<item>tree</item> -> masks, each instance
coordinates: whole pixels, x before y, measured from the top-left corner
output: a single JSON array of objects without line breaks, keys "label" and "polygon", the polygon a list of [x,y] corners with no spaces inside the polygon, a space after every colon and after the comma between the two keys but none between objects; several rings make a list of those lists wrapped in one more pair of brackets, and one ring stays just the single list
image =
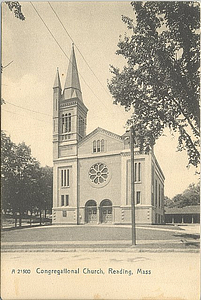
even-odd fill
[{"label": "tree", "polygon": [[165,196],[164,197],[164,206],[167,207],[173,207],[174,205],[174,203],[169,197]]},{"label": "tree", "polygon": [[173,204],[171,207],[177,207],[182,208],[180,207],[188,206],[188,199],[182,194],[176,194],[178,195],[174,196],[172,200]]},{"label": "tree", "polygon": [[115,104],[121,104],[127,110],[134,108],[134,113],[128,121],[128,125],[133,125],[140,145],[140,149],[148,152],[163,133],[165,127],[169,127],[171,131],[179,133],[178,144],[178,150],[186,150],[188,154],[189,163],[197,167],[200,159],[199,150],[199,130],[200,126],[199,105],[199,78],[200,50],[199,45],[200,41],[199,32],[199,4],[195,2],[149,2],[151,1],[141,2],[131,2],[135,15],[135,21],[125,16],[122,17],[123,21],[128,27],[130,35],[126,35],[119,41],[118,46],[117,54],[123,56],[127,60],[127,65],[121,70],[111,65],[112,78],[108,85],[110,91],[114,99]]},{"label": "tree", "polygon": [[25,16],[23,14],[21,10],[21,6],[19,2],[17,1],[5,1],[5,2],[8,6],[11,11],[14,11],[14,14],[16,18],[18,18],[23,21],[24,19],[25,21]]},{"label": "tree", "polygon": [[1,205],[3,210],[7,212],[7,209],[11,209],[12,204],[12,200],[14,196],[14,188],[10,188],[15,186],[15,174],[14,172],[16,164],[15,163],[15,156],[16,146],[6,134],[2,131],[1,132],[1,180],[2,200]]},{"label": "tree", "polygon": [[2,207],[5,213],[7,210],[12,211],[16,221],[14,226],[17,226],[17,214],[19,214],[19,226],[21,226],[21,220],[24,213],[28,211],[32,213],[33,209],[37,208],[41,214],[42,210],[51,209],[52,207],[52,168],[48,167],[41,167],[38,161],[32,156],[30,147],[23,142],[17,145],[11,141],[11,140],[2,130],[1,135],[2,154],[1,157],[2,162],[1,167]]},{"label": "tree", "polygon": [[43,193],[43,208],[45,211],[45,219],[46,217],[46,212],[47,210],[51,211],[52,210],[53,200],[53,168],[48,166],[46,166],[41,168],[42,177],[41,178],[41,186]]},{"label": "tree", "polygon": [[40,214],[40,225],[42,222],[42,210],[46,211],[45,212],[45,219],[47,210],[51,211],[53,202],[53,172],[52,167],[46,166],[45,167],[41,167],[37,173],[37,178],[32,194],[34,199],[33,202],[35,206],[38,210]]},{"label": "tree", "polygon": [[20,143],[16,149],[16,167],[15,171],[16,179],[16,196],[14,201],[15,205],[15,209],[19,210],[20,216],[20,227],[21,225],[21,219],[22,215],[26,210],[30,210],[32,206],[33,200],[32,196],[30,192],[31,190],[32,192],[32,187],[35,186],[35,182],[37,181],[37,174],[39,171],[39,163],[36,159],[32,157],[31,153],[31,149],[23,142],[21,143]]},{"label": "tree", "polygon": [[200,203],[200,184],[199,182],[196,186],[193,182],[192,184],[190,184],[188,188],[183,192],[183,196],[187,199],[185,207],[187,205],[199,205]]},{"label": "tree", "polygon": [[167,198],[169,197],[164,197],[164,205],[167,207],[183,207],[188,206],[199,205],[200,203],[200,183],[196,184],[193,183],[188,186],[188,187],[183,193],[179,194],[178,194],[171,199]]}]

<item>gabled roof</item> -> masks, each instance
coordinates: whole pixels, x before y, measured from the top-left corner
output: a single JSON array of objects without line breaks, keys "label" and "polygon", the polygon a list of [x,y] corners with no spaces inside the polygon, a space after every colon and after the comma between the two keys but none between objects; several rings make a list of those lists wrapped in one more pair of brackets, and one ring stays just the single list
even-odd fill
[{"label": "gabled roof", "polygon": [[99,133],[103,133],[115,139],[117,139],[121,142],[123,142],[123,140],[121,136],[109,131],[104,129],[100,127],[97,127],[97,128],[83,138],[79,143],[79,145],[80,145],[92,137],[96,134]]}]

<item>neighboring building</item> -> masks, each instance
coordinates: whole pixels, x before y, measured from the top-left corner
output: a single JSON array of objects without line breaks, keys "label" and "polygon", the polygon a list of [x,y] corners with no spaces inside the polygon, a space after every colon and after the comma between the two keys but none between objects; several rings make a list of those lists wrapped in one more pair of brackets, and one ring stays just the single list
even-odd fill
[{"label": "neighboring building", "polygon": [[[131,224],[130,177],[130,160],[129,137],[128,132],[121,136],[99,127],[86,136],[86,130],[87,108],[83,102],[76,61],[73,47],[63,92],[62,92],[59,74],[58,70],[57,72],[53,90],[53,157],[54,162],[53,175],[53,224],[83,224],[87,223],[92,224],[106,223],[111,224]],[[153,224],[164,223],[164,176],[156,159],[153,153],[147,154],[140,154],[136,144],[135,147],[135,192],[136,214],[136,223]]]},{"label": "neighboring building", "polygon": [[168,223],[200,223],[200,206],[198,205],[194,206],[188,206],[180,208],[176,207],[171,208],[167,207],[165,209],[165,222]]}]

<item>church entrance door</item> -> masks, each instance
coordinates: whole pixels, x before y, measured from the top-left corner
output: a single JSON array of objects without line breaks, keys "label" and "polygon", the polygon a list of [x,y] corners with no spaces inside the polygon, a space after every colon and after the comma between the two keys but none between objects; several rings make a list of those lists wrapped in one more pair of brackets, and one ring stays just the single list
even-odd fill
[{"label": "church entrance door", "polygon": [[101,223],[112,223],[112,202],[109,200],[106,199],[104,200],[100,203],[100,209]]},{"label": "church entrance door", "polygon": [[90,200],[86,202],[85,207],[85,222],[88,223],[97,223],[97,205],[95,201],[94,200]]}]

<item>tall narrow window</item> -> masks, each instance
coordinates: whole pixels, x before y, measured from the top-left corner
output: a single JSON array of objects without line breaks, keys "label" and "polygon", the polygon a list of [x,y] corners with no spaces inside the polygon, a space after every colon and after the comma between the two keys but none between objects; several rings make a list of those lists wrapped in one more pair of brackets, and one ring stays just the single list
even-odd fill
[{"label": "tall narrow window", "polygon": [[72,113],[66,114],[68,113],[64,114],[66,115],[62,114],[62,133],[71,132],[72,125],[71,114]]},{"label": "tall narrow window", "polygon": [[138,163],[138,181],[141,181],[141,163]]},{"label": "tall narrow window", "polygon": [[66,206],[69,206],[69,195],[66,195]]},{"label": "tall narrow window", "polygon": [[62,133],[66,132],[65,131],[65,118],[63,113],[62,115]]},{"label": "tall narrow window", "polygon": [[84,127],[85,123],[84,118],[80,116],[78,118],[78,132],[81,137],[85,136],[84,135],[85,129],[85,125]]},{"label": "tall narrow window", "polygon": [[137,163],[135,163],[134,166],[134,180],[136,183],[137,179]]},{"label": "tall narrow window", "polygon": [[61,170],[61,186],[64,186],[63,175],[63,170]]},{"label": "tall narrow window", "polygon": [[67,169],[67,186],[69,186],[69,169]]},{"label": "tall narrow window", "polygon": [[100,152],[100,140],[98,140],[97,143],[97,152]]},{"label": "tall narrow window", "polygon": [[161,205],[161,188],[159,183],[159,209]]},{"label": "tall narrow window", "polygon": [[96,151],[96,141],[94,139],[93,144],[93,153],[97,152]]},{"label": "tall narrow window", "polygon": [[67,132],[71,132],[71,113],[68,114],[67,125]]},{"label": "tall narrow window", "polygon": [[80,135],[81,131],[81,117],[79,115],[78,120],[78,132]]},{"label": "tall narrow window", "polygon": [[61,195],[61,206],[64,206],[64,195]]},{"label": "tall narrow window", "polygon": [[63,211],[63,217],[67,217],[67,211]]},{"label": "tall narrow window", "polygon": [[155,180],[155,206],[157,206],[157,180]]},{"label": "tall narrow window", "polygon": [[70,170],[68,169],[63,169],[65,170],[61,170],[61,185],[62,187],[66,187],[70,186]]},{"label": "tall narrow window", "polygon": [[83,138],[84,134],[84,120],[85,119],[81,118],[81,135]]},{"label": "tall narrow window", "polygon": [[141,195],[140,191],[137,191],[136,196],[136,204],[140,204],[141,200],[140,197],[141,199]]},{"label": "tall narrow window", "polygon": [[57,104],[58,100],[56,98],[56,112],[57,110]]},{"label": "tall narrow window", "polygon": [[64,186],[66,186],[66,170],[64,170]]},{"label": "tall narrow window", "polygon": [[101,152],[104,152],[104,140],[102,138],[101,143]]},{"label": "tall narrow window", "polygon": [[63,132],[67,132],[67,128],[68,124],[67,126],[68,122],[67,114],[65,114],[65,131]]}]

